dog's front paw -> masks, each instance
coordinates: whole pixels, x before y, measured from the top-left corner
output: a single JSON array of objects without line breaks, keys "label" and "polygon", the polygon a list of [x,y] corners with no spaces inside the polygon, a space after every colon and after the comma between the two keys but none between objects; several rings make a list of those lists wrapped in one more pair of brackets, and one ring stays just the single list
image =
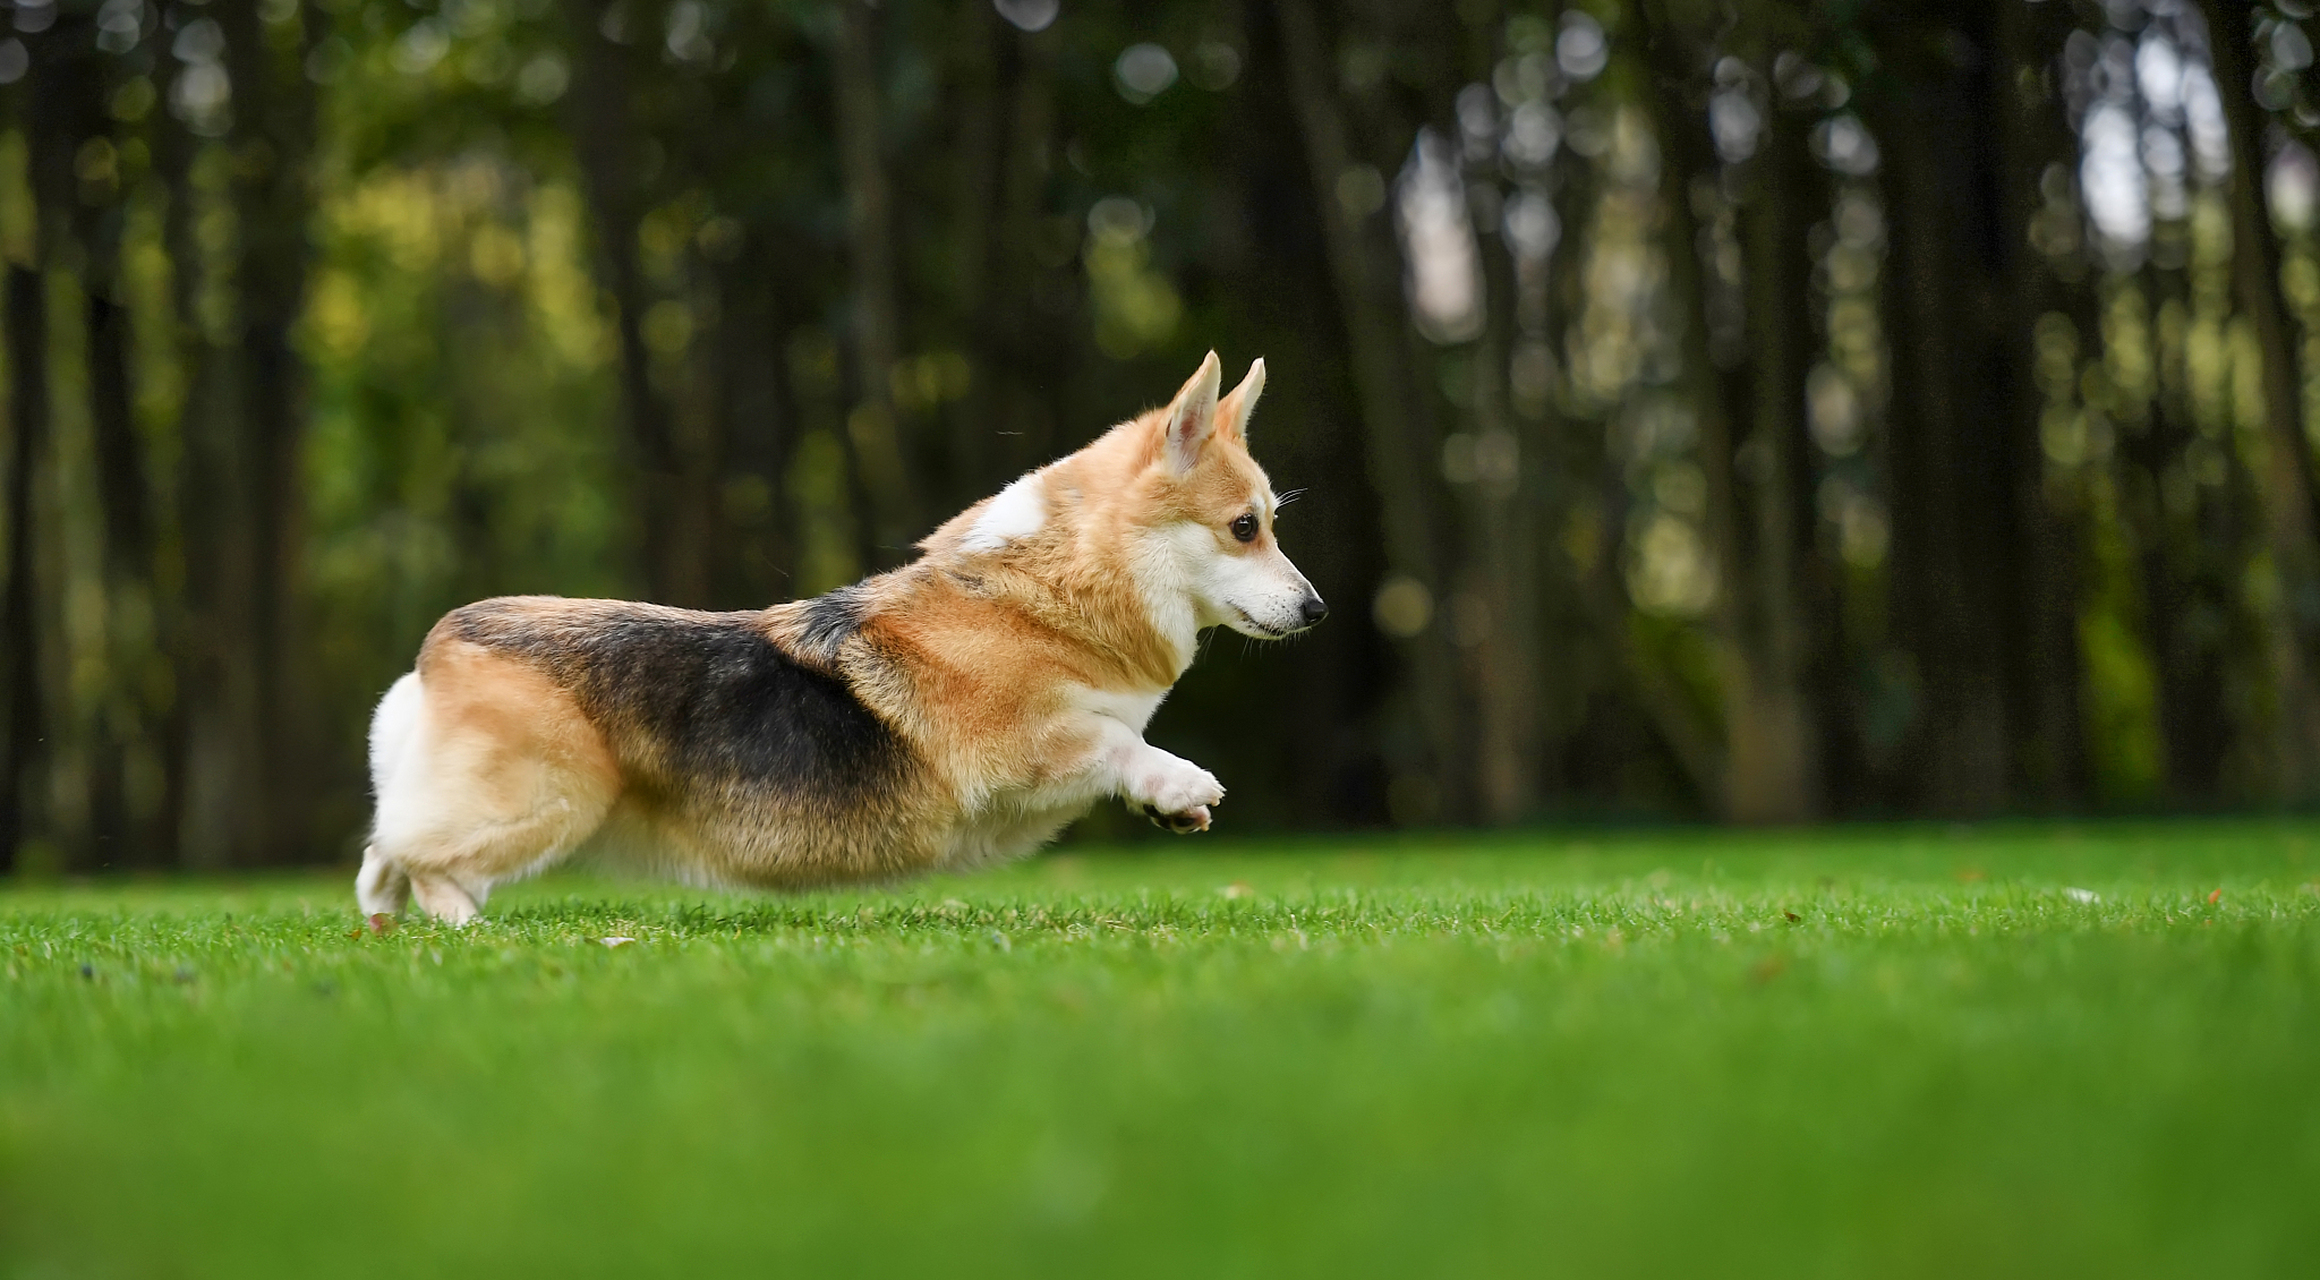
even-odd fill
[{"label": "dog's front paw", "polygon": [[1189,834],[1209,829],[1212,807],[1221,803],[1225,790],[1212,773],[1182,759],[1159,753],[1156,766],[1141,774],[1128,797],[1132,806],[1146,813],[1155,824],[1178,834]]},{"label": "dog's front paw", "polygon": [[[1212,773],[1188,762],[1176,760],[1171,768],[1157,771],[1145,778],[1136,798],[1150,809],[1164,815],[1188,815],[1194,810],[1203,810],[1221,803],[1225,789]],[[1204,828],[1206,824],[1205,815],[1199,825]]]},{"label": "dog's front paw", "polygon": [[1202,805],[1185,811],[1175,812],[1165,812],[1152,808],[1145,809],[1146,816],[1157,826],[1179,835],[1191,834],[1207,830],[1210,826],[1211,816],[1208,806]]}]

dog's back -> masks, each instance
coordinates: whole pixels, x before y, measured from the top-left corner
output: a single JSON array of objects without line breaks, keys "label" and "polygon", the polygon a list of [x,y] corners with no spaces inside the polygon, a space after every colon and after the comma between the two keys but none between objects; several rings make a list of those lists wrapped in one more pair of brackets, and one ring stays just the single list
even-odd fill
[{"label": "dog's back", "polygon": [[[511,596],[454,610],[440,622],[427,648],[465,643],[531,665],[569,692],[581,713],[606,739],[629,792],[659,805],[678,804],[705,784],[736,789],[799,808],[821,802],[857,803],[868,793],[892,790],[912,763],[909,747],[826,664],[808,665],[784,650],[768,633],[765,612],[704,613],[626,602]],[[845,615],[848,604],[841,594],[809,602],[817,615]]]}]

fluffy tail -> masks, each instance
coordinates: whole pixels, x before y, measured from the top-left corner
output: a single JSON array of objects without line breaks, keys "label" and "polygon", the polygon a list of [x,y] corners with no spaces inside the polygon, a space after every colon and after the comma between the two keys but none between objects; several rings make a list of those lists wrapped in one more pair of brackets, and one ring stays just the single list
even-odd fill
[{"label": "fluffy tail", "polygon": [[399,864],[382,857],[372,845],[366,848],[363,863],[356,880],[356,890],[361,910],[367,915],[381,914],[399,915],[407,905],[411,890],[409,877]]},{"label": "fluffy tail", "polygon": [[[414,740],[424,699],[419,677],[415,672],[402,676],[383,697],[374,715],[370,730],[369,755],[374,800],[384,804],[392,782],[404,762]],[[400,864],[380,853],[376,844],[376,822],[374,818],[374,843],[366,847],[363,864],[356,881],[357,898],[365,914],[398,914],[406,907],[411,891],[409,877]]]},{"label": "fluffy tail", "polygon": [[416,729],[422,707],[423,693],[418,673],[412,671],[399,678],[382,699],[374,713],[369,736],[369,758],[374,798],[384,798],[394,774],[405,756]]}]

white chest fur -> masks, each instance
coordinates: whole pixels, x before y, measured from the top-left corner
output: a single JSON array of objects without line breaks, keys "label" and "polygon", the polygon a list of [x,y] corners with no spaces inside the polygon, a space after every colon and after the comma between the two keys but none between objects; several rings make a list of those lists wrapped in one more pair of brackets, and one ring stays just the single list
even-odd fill
[{"label": "white chest fur", "polygon": [[1137,733],[1142,733],[1169,691],[1165,689],[1149,692],[1119,692],[1082,688],[1073,690],[1072,703],[1081,710],[1122,722]]}]

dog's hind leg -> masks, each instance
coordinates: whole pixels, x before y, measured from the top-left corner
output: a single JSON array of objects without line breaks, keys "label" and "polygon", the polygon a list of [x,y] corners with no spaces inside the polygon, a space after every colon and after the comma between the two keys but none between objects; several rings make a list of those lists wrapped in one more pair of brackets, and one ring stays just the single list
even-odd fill
[{"label": "dog's hind leg", "polygon": [[512,819],[469,806],[444,815],[451,823],[435,827],[432,838],[411,847],[401,860],[418,903],[430,915],[459,926],[479,915],[493,886],[525,877],[552,864],[590,836],[603,820],[610,801],[590,794],[587,780],[544,769],[536,784],[536,807]]},{"label": "dog's hind leg", "polygon": [[620,789],[620,772],[602,738],[566,693],[535,669],[478,646],[454,641],[424,654],[423,704],[408,742],[381,783],[372,855],[403,875],[423,910],[450,923],[463,924],[478,915],[493,886],[539,871],[586,840],[602,823]]},{"label": "dog's hind leg", "polygon": [[429,915],[455,926],[464,926],[480,914],[481,904],[454,880],[440,876],[418,876],[412,878],[411,884],[420,905]]}]

